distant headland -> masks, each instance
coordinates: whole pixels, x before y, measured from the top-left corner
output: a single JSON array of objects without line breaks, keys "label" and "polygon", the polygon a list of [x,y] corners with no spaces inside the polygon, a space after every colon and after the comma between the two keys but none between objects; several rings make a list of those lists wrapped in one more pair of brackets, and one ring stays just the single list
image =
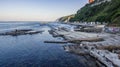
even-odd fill
[{"label": "distant headland", "polygon": [[88,0],[88,3],[76,12],[76,14],[74,14],[67,16],[62,17],[58,19],[58,21],[65,22],[100,22],[100,23],[104,22],[110,24],[108,25],[116,26],[120,26],[120,20],[119,22],[120,16],[120,0]]}]

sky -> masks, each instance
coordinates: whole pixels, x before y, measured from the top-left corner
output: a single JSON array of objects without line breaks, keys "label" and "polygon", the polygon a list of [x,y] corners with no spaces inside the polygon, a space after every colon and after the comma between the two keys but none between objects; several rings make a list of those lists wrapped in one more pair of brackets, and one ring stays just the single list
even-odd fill
[{"label": "sky", "polygon": [[58,18],[64,16],[74,14],[78,11],[77,10],[84,6],[87,2],[88,4],[88,0],[0,0],[0,21],[54,21]]}]

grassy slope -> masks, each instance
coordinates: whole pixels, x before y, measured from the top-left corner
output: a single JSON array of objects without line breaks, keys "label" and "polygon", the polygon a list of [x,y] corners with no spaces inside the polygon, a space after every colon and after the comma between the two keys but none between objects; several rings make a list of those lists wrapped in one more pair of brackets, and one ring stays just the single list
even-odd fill
[{"label": "grassy slope", "polygon": [[[72,16],[70,20],[71,22],[76,21],[85,21],[89,22],[93,21],[104,22],[108,22],[110,24],[115,24],[120,26],[120,0],[113,0],[110,2],[106,2],[96,6],[91,7],[91,4],[86,4],[84,7],[77,11],[77,12],[73,18]],[[62,17],[64,18],[68,19],[67,18],[70,16],[65,16],[67,17]]]}]

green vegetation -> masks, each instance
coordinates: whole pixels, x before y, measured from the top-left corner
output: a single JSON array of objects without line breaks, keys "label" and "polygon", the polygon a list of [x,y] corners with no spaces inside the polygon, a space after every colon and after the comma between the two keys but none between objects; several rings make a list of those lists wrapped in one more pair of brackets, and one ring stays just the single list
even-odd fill
[{"label": "green vegetation", "polygon": [[[95,3],[90,4],[86,4],[84,7],[77,11],[77,12],[74,17],[72,17],[68,20],[71,22],[77,21],[90,22],[106,22],[110,24],[108,25],[119,25],[120,27],[120,20],[119,22],[120,18],[120,0],[113,0],[110,2],[105,2],[95,6],[90,6]],[[64,17],[67,19],[67,17],[70,17],[68,16]],[[63,16],[62,18],[64,18]]]}]

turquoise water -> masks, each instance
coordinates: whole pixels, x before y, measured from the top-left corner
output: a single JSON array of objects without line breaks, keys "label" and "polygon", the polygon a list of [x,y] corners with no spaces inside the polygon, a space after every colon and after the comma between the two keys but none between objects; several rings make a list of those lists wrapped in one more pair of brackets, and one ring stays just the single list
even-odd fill
[{"label": "turquoise water", "polygon": [[7,23],[2,23],[1,21],[0,26],[0,31],[2,32],[9,31],[15,29],[25,29],[25,28],[29,29],[40,30],[44,30],[44,32],[42,33],[32,35],[28,35],[12,36],[0,36],[0,67],[85,67],[85,62],[83,65],[83,62],[79,61],[83,59],[83,57],[68,53],[66,53],[63,49],[61,44],[47,44],[43,42],[46,40],[60,40],[63,38],[53,38],[52,35],[49,34],[48,30],[50,30],[50,26],[49,28],[47,24],[42,24],[38,22],[24,23],[26,22],[12,23],[13,22]]}]

